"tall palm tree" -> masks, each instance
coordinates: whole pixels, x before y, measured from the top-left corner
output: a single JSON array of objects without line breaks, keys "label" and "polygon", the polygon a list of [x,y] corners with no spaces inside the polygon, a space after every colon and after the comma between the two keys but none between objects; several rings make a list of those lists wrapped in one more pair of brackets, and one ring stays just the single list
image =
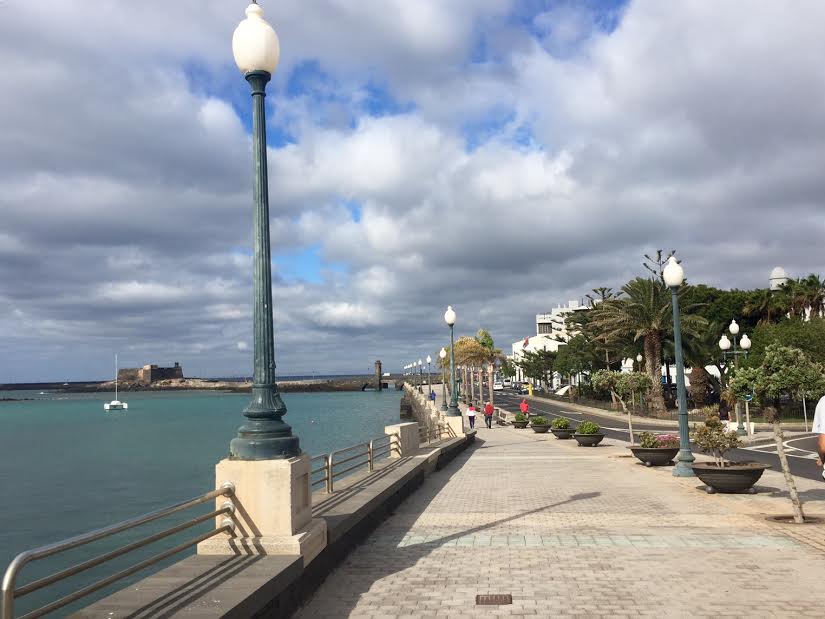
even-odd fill
[{"label": "tall palm tree", "polygon": [[[665,339],[672,335],[673,329],[671,301],[671,293],[663,283],[657,279],[647,279],[639,277],[622,286],[622,297],[607,301],[594,308],[590,326],[607,341],[615,340],[630,336],[635,341],[642,339],[646,370],[654,385],[661,385],[662,350]],[[682,333],[687,337],[695,336],[706,323],[704,319],[690,313],[694,306],[682,307]],[[654,387],[651,391],[650,402],[654,411],[664,415],[666,408],[661,388]],[[684,285],[678,294],[682,296],[688,288]]]},{"label": "tall palm tree", "polygon": [[785,305],[785,299],[783,295],[779,295],[767,288],[755,291],[748,302],[744,306],[744,314],[750,318],[757,318],[758,324],[764,324],[769,323],[789,311]]}]

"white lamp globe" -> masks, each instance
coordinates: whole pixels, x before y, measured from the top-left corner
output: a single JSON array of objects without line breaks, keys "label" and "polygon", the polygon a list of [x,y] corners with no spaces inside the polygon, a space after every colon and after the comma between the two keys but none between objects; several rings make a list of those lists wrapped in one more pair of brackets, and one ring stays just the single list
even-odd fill
[{"label": "white lamp globe", "polygon": [[431,364],[432,360],[431,356],[429,354],[426,359],[426,361],[428,365]]},{"label": "white lamp globe", "polygon": [[423,364],[422,359],[419,359],[418,362],[418,366],[422,366]]},{"label": "white lamp globe", "polygon": [[735,320],[732,320],[729,326],[729,331],[732,335],[736,335],[738,334],[740,329],[738,324],[737,324]]},{"label": "white lamp globe", "polygon": [[450,326],[454,325],[456,321],[456,314],[452,307],[448,306],[447,310],[444,315],[444,319],[446,323]]},{"label": "white lamp globe", "polygon": [[271,25],[263,18],[263,9],[254,2],[246,8],[246,17],[235,29],[232,40],[233,55],[238,68],[245,74],[254,71],[265,71],[273,75],[277,67],[280,55],[280,49],[278,37]]},{"label": "white lamp globe", "polygon": [[447,352],[445,348],[442,348],[439,353],[439,357],[442,359],[445,359],[447,355]]},{"label": "white lamp globe", "polygon": [[749,350],[751,346],[751,341],[747,334],[744,334],[741,339],[740,341],[740,345],[743,350]]},{"label": "white lamp globe", "polygon": [[671,288],[680,286],[684,280],[684,269],[679,265],[674,256],[671,256],[668,260],[663,272],[663,277],[666,285]]},{"label": "white lamp globe", "polygon": [[643,359],[643,358],[641,354],[637,354],[636,359],[637,362],[641,363]]},{"label": "white lamp globe", "polygon": [[719,342],[719,346],[721,350],[726,351],[730,349],[731,345],[731,343],[727,336],[723,334],[720,339]]}]

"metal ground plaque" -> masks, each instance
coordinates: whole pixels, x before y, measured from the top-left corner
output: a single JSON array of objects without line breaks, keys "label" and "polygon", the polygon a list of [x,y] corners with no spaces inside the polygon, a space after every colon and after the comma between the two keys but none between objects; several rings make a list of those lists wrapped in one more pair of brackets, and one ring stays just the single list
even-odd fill
[{"label": "metal ground plaque", "polygon": [[476,605],[501,605],[512,604],[512,594],[477,594],[476,599]]}]

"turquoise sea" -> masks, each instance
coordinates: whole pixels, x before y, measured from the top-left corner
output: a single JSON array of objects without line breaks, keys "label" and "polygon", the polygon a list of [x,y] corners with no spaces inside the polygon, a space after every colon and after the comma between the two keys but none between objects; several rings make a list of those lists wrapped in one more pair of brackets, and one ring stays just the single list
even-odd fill
[{"label": "turquoise sea", "polygon": [[[44,394],[28,391],[0,392],[0,398],[34,398],[30,401],[0,402],[0,489],[5,500],[0,513],[0,570],[4,570],[13,557],[21,551],[121,521],[209,491],[214,487],[214,465],[228,453],[228,446],[243,418],[241,413],[250,395],[201,392],[120,393],[129,406],[128,412],[104,413],[103,406],[114,394]],[[314,393],[283,393],[288,412],[285,419],[300,438],[302,450],[314,456],[383,435],[384,426],[399,422],[400,391],[378,392]],[[96,568],[67,582],[20,599],[16,606],[18,614],[73,590],[205,531],[207,524],[154,544],[151,550],[136,551],[129,560],[113,560],[106,569]],[[134,532],[33,564],[23,570],[22,583],[121,546],[181,521],[180,516]],[[212,510],[212,505],[185,511],[187,519]],[[67,609],[76,609],[119,587],[115,586]]]}]

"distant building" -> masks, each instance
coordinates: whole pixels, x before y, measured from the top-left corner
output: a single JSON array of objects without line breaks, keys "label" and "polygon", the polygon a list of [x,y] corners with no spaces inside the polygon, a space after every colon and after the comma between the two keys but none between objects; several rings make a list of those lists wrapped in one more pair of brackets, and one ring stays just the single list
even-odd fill
[{"label": "distant building", "polygon": [[570,300],[566,306],[559,305],[548,313],[536,314],[536,335],[547,335],[555,339],[562,341],[566,341],[574,334],[569,334],[566,327],[565,322],[566,317],[573,312],[586,311],[589,307],[580,303],[576,300]]},{"label": "distant building", "polygon": [[184,379],[181,365],[176,361],[173,367],[161,367],[155,364],[149,364],[145,365],[141,368],[124,368],[119,370],[117,379],[121,382],[136,383],[142,385],[150,385],[155,382],[171,379]]}]

